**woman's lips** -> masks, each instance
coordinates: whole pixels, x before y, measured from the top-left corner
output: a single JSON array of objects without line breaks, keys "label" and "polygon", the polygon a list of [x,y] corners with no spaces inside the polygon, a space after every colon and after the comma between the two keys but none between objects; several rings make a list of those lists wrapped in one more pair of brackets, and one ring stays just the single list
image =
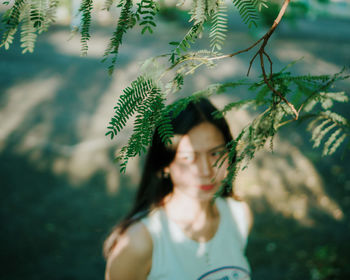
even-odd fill
[{"label": "woman's lips", "polygon": [[214,184],[210,184],[206,185],[200,185],[199,187],[201,190],[208,191],[212,190],[215,186]]}]

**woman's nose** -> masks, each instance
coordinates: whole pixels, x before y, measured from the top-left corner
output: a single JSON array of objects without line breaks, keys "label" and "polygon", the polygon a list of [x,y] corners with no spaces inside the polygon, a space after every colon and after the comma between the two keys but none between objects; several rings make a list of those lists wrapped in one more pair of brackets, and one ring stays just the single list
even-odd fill
[{"label": "woman's nose", "polygon": [[200,176],[211,176],[212,174],[212,164],[207,155],[202,155],[198,157],[197,168],[198,168],[198,172]]}]

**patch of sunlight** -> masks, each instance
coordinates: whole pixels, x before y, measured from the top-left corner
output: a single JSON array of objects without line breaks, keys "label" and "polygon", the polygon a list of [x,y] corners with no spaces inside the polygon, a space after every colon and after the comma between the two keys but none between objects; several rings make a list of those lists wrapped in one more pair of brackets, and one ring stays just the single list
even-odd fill
[{"label": "patch of sunlight", "polygon": [[[68,29],[68,30],[51,32],[49,35],[48,40],[56,49],[60,53],[73,56],[81,56],[81,38],[80,33],[77,33],[73,36]],[[91,35],[90,41],[89,39],[88,43],[88,47],[87,58],[95,58],[102,60],[106,49],[107,49],[110,39],[109,34],[104,35],[100,32],[96,32]],[[123,55],[126,53],[133,53],[133,60],[144,60],[149,57],[154,55],[151,48],[144,48],[140,49],[139,45],[134,45],[127,41],[122,44],[120,53]],[[106,64],[107,69],[108,64]]]},{"label": "patch of sunlight", "polygon": [[[71,120],[73,124],[73,128],[77,135],[77,142],[73,144],[65,144],[61,138],[70,140],[70,131],[58,131],[61,126],[55,126],[54,117],[59,104],[56,94],[62,84],[62,78],[53,77],[18,83],[10,88],[4,93],[8,96],[6,105],[0,110],[0,120],[7,120],[0,123],[0,151],[8,146],[7,138],[15,131],[21,132],[21,127],[27,116],[34,115],[37,111],[41,112],[41,118],[35,120],[29,129],[25,129],[22,136],[12,144],[15,152],[26,157],[33,166],[40,170],[50,170],[58,176],[66,176],[73,186],[80,186],[87,183],[93,176],[102,172],[105,178],[106,190],[111,195],[117,193],[120,188],[120,177],[119,166],[114,162],[113,151],[125,144],[132,129],[128,126],[113,142],[105,136],[106,128],[113,114],[113,107],[117,101],[117,97],[122,91],[136,76],[138,69],[138,63],[132,63],[116,70],[112,77],[108,88],[100,96],[96,103],[92,114],[87,114],[84,110],[76,112],[79,116]],[[130,160],[126,173],[127,187],[136,187],[140,179],[139,159]],[[57,141],[51,135],[59,135],[61,140]],[[99,88],[91,87],[90,91],[95,91]],[[65,114],[61,107],[58,112]],[[84,91],[85,95],[90,93]]]},{"label": "patch of sunlight", "polygon": [[[37,79],[33,81],[18,83],[3,93],[8,96],[8,101],[5,107],[0,112],[0,118],[2,121],[0,124],[0,152],[6,147],[6,138],[29,116],[31,111],[33,111],[42,103],[53,98],[57,89],[62,82],[62,78],[54,77],[43,79]],[[27,94],[31,94],[29,99]]]},{"label": "patch of sunlight", "polygon": [[[107,90],[103,93],[99,99],[93,114],[89,116],[84,116],[85,121],[79,121],[76,128],[79,133],[81,141],[78,145],[72,146],[68,157],[58,157],[53,165],[53,171],[58,174],[67,174],[71,181],[76,185],[80,184],[87,181],[100,170],[105,171],[106,181],[106,189],[109,194],[113,194],[118,192],[120,185],[120,177],[119,168],[117,164],[113,162],[113,156],[109,151],[110,149],[115,150],[128,140],[129,129],[127,128],[118,135],[118,139],[111,140],[104,136],[106,132],[106,127],[113,114],[113,106],[116,104],[118,95],[122,92],[123,88],[127,86],[135,76],[138,68],[136,63],[128,65],[126,69],[117,69],[114,74]],[[126,176],[131,179],[128,183],[132,187],[137,185],[140,179],[139,162],[139,158],[130,161],[126,171]]]},{"label": "patch of sunlight", "polygon": [[[68,29],[65,31],[59,31],[51,32],[48,41],[56,48],[58,52],[65,54],[76,56],[81,56],[81,45],[80,40],[81,38],[79,32],[73,36],[71,35]],[[99,33],[95,33],[91,38],[88,43],[88,57],[98,58],[102,58],[105,50],[108,43],[108,36],[103,36]]]},{"label": "patch of sunlight", "polygon": [[[126,66],[125,69],[121,68],[117,69],[114,74],[107,90],[103,93],[99,99],[93,114],[90,116],[85,116],[84,122],[78,122],[77,130],[82,142],[72,148],[70,156],[64,160],[64,164],[61,163],[63,159],[59,159],[54,170],[68,174],[71,181],[78,185],[82,182],[89,180],[94,174],[100,170],[104,171],[106,175],[106,190],[111,194],[117,193],[120,186],[120,175],[118,165],[113,162],[113,156],[109,151],[109,149],[115,150],[128,140],[129,129],[127,128],[118,135],[118,139],[111,140],[104,136],[106,132],[106,127],[113,114],[113,107],[117,101],[117,97],[121,94],[124,87],[128,86],[137,73],[138,67],[137,63],[133,63]],[[140,177],[138,158],[130,161],[126,171],[126,176],[130,179],[129,183],[133,186],[138,184]]]},{"label": "patch of sunlight", "polygon": [[303,72],[307,73],[309,72],[315,75],[334,73],[338,72],[342,69],[339,66],[333,63],[325,61],[320,57],[318,57],[302,48],[304,47],[296,44],[298,43],[291,43],[287,42],[285,43],[279,43],[278,46],[274,51],[275,55],[279,60],[289,62],[296,61],[302,58],[303,59],[299,62],[303,64]]},{"label": "patch of sunlight", "polygon": [[[232,58],[220,61],[217,67],[216,66],[217,71],[210,69],[206,69],[206,71],[210,77],[215,79],[216,81],[228,78],[235,76],[246,75],[247,71],[247,67],[246,63],[237,57],[232,57]],[[250,70],[253,74],[254,69]]]},{"label": "patch of sunlight", "polygon": [[[326,193],[322,179],[313,165],[311,161],[304,156],[297,147],[293,146],[289,141],[282,140],[277,136],[274,142],[274,153],[269,152],[269,145],[267,145],[265,150],[257,153],[255,158],[249,165],[247,169],[239,174],[235,184],[235,190],[238,195],[243,197],[249,202],[254,202],[255,211],[264,212],[273,209],[286,217],[294,219],[306,226],[313,226],[315,223],[311,213],[317,211],[331,217],[336,220],[343,220],[344,214],[338,203],[329,197]],[[237,136],[240,130],[252,120],[252,116],[245,110],[228,113],[227,118],[234,136]],[[213,100],[216,106],[221,108],[230,101],[224,96],[220,96]],[[293,131],[290,136],[293,137]]]}]

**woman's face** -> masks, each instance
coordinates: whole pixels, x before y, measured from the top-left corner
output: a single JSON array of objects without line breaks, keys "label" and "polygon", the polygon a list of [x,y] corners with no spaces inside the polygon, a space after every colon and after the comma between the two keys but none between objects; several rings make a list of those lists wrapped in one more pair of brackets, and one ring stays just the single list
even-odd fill
[{"label": "woman's face", "polygon": [[227,165],[227,160],[219,167],[220,164],[214,165],[225,150],[225,143],[223,134],[217,127],[207,122],[198,125],[193,128],[185,135],[180,139],[174,160],[170,164],[166,169],[170,174],[170,177],[173,183],[174,188],[174,192],[179,191],[183,193],[199,200],[210,200],[220,187],[221,181],[225,178]]}]

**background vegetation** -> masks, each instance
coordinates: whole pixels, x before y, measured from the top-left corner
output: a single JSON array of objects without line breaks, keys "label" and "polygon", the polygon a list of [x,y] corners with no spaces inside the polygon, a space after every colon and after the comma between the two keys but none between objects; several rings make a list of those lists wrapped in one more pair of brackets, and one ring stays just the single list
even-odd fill
[{"label": "background vegetation", "polygon": [[[109,78],[106,74],[105,65],[99,63],[106,42],[113,31],[105,15],[94,26],[88,58],[80,58],[79,37],[67,42],[69,27],[56,25],[50,32],[39,37],[36,51],[32,54],[21,55],[19,39],[15,38],[14,47],[6,52],[1,48],[0,144],[1,212],[4,228],[0,234],[4,244],[1,254],[3,266],[2,279],[94,279],[103,277],[104,262],[101,256],[101,244],[109,229],[126,211],[130,205],[143,162],[136,159],[130,162],[126,175],[121,176],[112,161],[116,149],[124,144],[131,131],[129,126],[116,144],[104,138],[105,126],[112,114],[112,107],[118,95],[137,75],[139,61],[159,53],[170,40],[169,30],[181,34],[186,33],[187,23],[183,14],[168,8],[161,12],[163,16],[156,34],[139,37],[140,28],[128,34],[119,57],[119,69]],[[236,181],[236,189],[251,203],[255,217],[255,223],[247,251],[254,273],[254,279],[347,279],[350,273],[347,264],[349,260],[348,246],[350,191],[349,164],[341,159],[342,150],[328,158],[321,158],[319,150],[312,150],[302,123],[282,131],[275,143],[275,153],[262,152]],[[344,65],[349,65],[349,18],[329,18],[312,13],[306,7],[302,12],[292,17],[293,21],[280,26],[270,48],[276,69],[282,69],[282,64],[305,57],[292,68],[294,74],[310,73],[317,75],[339,72]],[[239,78],[245,75],[250,56],[235,59],[235,68],[226,63],[220,65],[220,73],[206,71],[199,77],[192,77],[184,88],[184,92],[192,92],[218,79]],[[254,40],[251,36],[259,36],[259,29],[249,32],[234,13],[230,18],[227,49],[241,49]],[[235,135],[256,114],[250,110],[233,112],[228,117]],[[250,92],[238,88],[235,96],[230,93],[214,98],[214,102],[221,108],[230,101],[238,101],[237,96],[249,96]],[[338,104],[336,109],[349,119],[348,106]],[[349,82],[341,80],[336,89],[348,91]],[[259,76],[258,68],[253,67],[251,75]],[[317,19],[300,17],[307,15]]]}]

